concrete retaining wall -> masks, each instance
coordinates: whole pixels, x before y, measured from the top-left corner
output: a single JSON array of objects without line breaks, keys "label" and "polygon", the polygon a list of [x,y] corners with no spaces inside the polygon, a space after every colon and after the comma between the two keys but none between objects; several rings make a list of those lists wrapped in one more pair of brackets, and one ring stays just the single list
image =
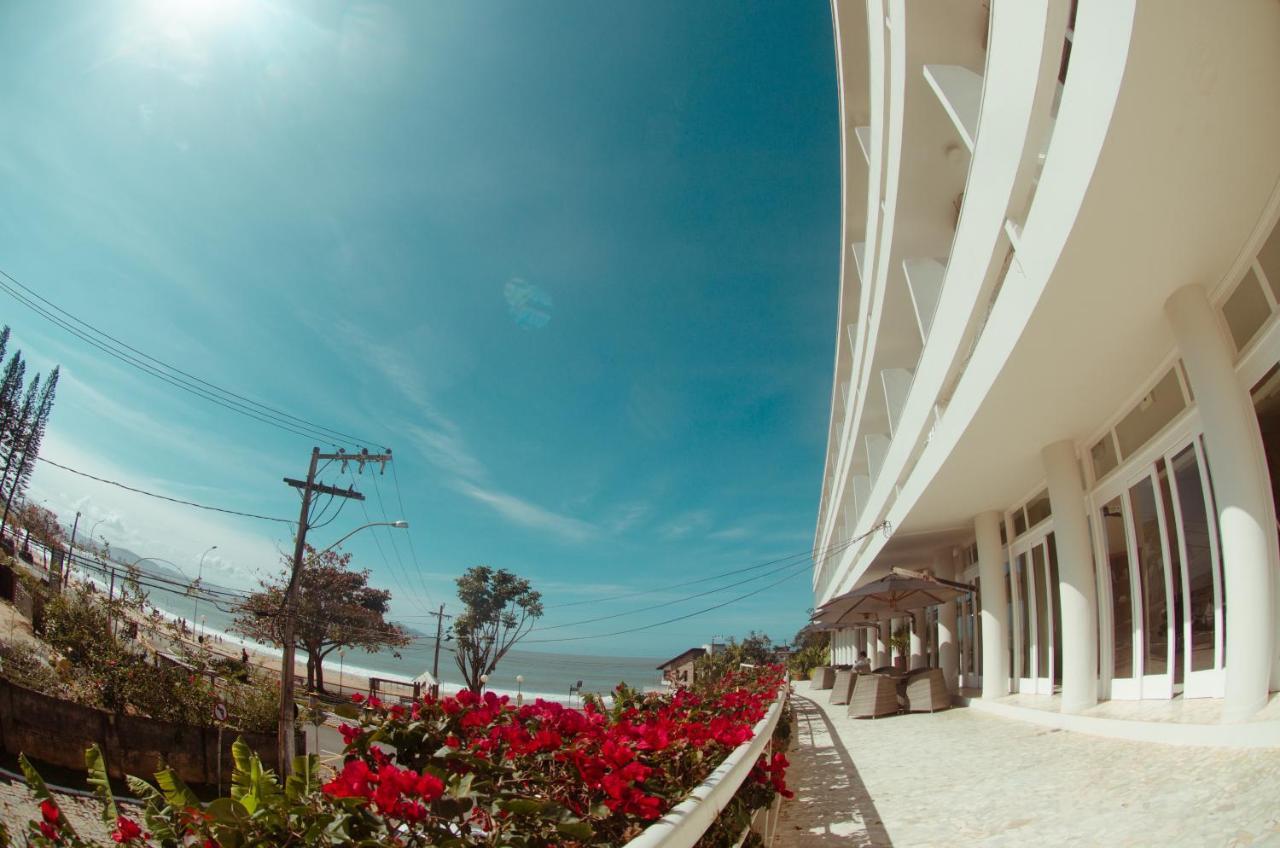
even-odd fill
[{"label": "concrete retaining wall", "polygon": [[[119,715],[50,697],[0,679],[0,741],[11,754],[25,753],[29,758],[72,769],[84,769],[84,750],[95,742],[102,748],[110,774],[115,778],[130,774],[149,779],[161,766],[161,756],[183,781],[194,784],[214,784],[217,780],[217,729],[164,723],[146,718]],[[275,734],[223,732],[222,782],[228,781],[231,767],[231,745],[238,735],[262,758],[264,766],[279,773],[275,752]],[[305,750],[304,734],[297,733],[297,751]]]}]

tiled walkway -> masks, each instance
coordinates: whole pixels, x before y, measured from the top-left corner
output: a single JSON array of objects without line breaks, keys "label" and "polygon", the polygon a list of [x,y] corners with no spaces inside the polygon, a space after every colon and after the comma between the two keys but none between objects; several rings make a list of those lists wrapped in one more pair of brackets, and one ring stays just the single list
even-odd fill
[{"label": "tiled walkway", "polygon": [[830,846],[1070,846],[1270,845],[1280,847],[1280,751],[1242,751],[1179,747],[1106,739],[977,714],[965,709],[864,720],[846,718],[844,707],[828,706],[829,691],[810,692],[807,683],[796,685],[795,709],[797,725],[790,754],[796,799],[784,805],[775,845],[779,848]]}]

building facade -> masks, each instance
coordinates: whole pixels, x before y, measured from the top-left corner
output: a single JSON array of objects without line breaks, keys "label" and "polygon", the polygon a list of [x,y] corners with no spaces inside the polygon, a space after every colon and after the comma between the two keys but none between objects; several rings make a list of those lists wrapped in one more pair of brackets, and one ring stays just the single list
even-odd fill
[{"label": "building facade", "polygon": [[1081,711],[1103,699],[1219,698],[1227,721],[1253,716],[1280,685],[1280,556],[1275,509],[1280,451],[1280,5],[1272,0],[1203,3],[1196,0],[832,0],[842,133],[842,261],[830,433],[815,543],[815,606],[901,566],[967,582],[975,591],[958,601],[834,637],[845,653],[867,648],[874,666],[889,664],[889,635],[910,624],[910,664],[939,664],[953,686],[980,687],[985,698],[1019,691],[1059,697],[1063,712]]}]

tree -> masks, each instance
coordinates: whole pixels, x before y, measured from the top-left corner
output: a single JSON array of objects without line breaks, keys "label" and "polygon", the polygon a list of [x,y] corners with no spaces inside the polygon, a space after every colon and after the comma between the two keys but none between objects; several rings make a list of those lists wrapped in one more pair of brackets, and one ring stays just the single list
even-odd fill
[{"label": "tree", "polygon": [[[30,420],[23,424],[20,447],[16,442],[11,452],[11,460],[14,453],[19,453],[5,501],[3,514],[0,518],[0,529],[7,525],[14,499],[25,491],[31,477],[51,412],[60,375],[60,367],[55,366],[44,385]],[[33,390],[39,381],[38,375],[32,385]]]},{"label": "tree", "polygon": [[62,546],[65,542],[65,535],[56,515],[52,511],[37,504],[27,502],[17,511],[14,526],[17,531],[25,530],[29,538],[33,538],[42,545],[50,549]]},{"label": "tree", "polygon": [[526,635],[543,612],[540,593],[532,589],[529,581],[503,569],[495,570],[487,566],[474,566],[457,580],[459,598],[466,609],[455,619],[453,627],[457,642],[455,659],[467,685],[473,692],[479,692],[483,685],[481,677],[492,673],[498,663],[515,644]]},{"label": "tree", "polygon": [[[384,647],[401,647],[411,641],[405,629],[385,619],[389,610],[390,592],[370,587],[368,583],[369,571],[350,569],[351,554],[330,550],[319,553],[307,544],[298,580],[295,602],[295,647],[307,654],[307,687],[324,692],[323,660],[340,647],[357,647],[372,652]],[[261,589],[237,605],[232,629],[255,640],[282,645],[284,597],[288,582],[288,572],[272,581],[260,581]],[[289,568],[293,558],[286,556],[281,559]]]},{"label": "tree", "polygon": [[743,664],[755,666],[770,665],[773,660],[773,646],[771,638],[766,634],[751,631],[740,643],[732,638],[721,648],[696,659],[694,672],[695,682],[700,685],[713,685],[726,673],[736,669]]}]

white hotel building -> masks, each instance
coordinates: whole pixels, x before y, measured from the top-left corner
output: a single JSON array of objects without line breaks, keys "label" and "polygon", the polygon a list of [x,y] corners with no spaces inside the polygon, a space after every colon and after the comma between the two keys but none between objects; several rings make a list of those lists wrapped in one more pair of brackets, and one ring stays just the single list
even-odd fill
[{"label": "white hotel building", "polygon": [[[975,586],[969,598],[904,617],[915,624],[907,663],[941,665],[953,686],[980,688],[983,701],[1014,693],[1060,715],[1077,715],[1102,701],[1218,699],[1215,718],[1227,723],[1255,718],[1280,686],[1276,496],[1280,476],[1280,2],[1271,0],[833,0],[842,139],[842,260],[830,434],[815,545],[814,606],[904,566]],[[889,625],[835,633],[836,663],[865,647],[876,665],[889,663]],[[849,541],[885,520],[890,532]]]}]

